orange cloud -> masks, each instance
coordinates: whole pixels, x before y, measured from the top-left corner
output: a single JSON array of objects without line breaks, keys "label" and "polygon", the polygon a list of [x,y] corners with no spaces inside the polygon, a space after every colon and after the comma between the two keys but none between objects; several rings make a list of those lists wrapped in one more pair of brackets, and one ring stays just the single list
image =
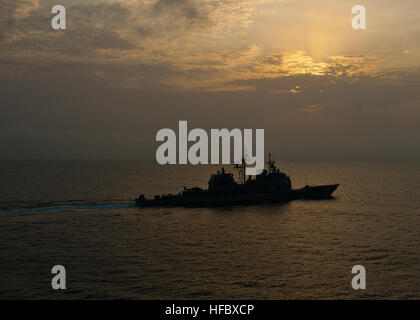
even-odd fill
[{"label": "orange cloud", "polygon": [[313,104],[300,109],[301,112],[310,113],[318,112],[326,110],[325,109],[325,107],[323,105],[319,104]]}]

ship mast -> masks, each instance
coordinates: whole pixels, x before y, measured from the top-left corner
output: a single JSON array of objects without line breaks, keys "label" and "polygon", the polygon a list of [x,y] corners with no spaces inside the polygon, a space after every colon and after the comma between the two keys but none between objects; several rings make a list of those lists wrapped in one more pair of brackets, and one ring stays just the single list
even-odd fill
[{"label": "ship mast", "polygon": [[239,164],[235,164],[234,168],[238,170],[238,183],[240,183],[245,184],[246,180],[246,163],[244,158],[242,158],[242,162]]}]

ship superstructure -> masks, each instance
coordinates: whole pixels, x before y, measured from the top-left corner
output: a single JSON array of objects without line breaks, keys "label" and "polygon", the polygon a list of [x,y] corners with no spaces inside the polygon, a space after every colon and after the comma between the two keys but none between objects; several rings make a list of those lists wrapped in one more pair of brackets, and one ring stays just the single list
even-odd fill
[{"label": "ship superstructure", "polygon": [[227,173],[223,168],[215,174],[211,175],[208,184],[208,189],[204,189],[196,187],[190,189],[186,188],[177,195],[170,195],[155,196],[154,199],[147,199],[142,194],[136,201],[137,205],[142,206],[213,206],[243,204],[250,204],[268,202],[284,202],[299,199],[320,199],[331,198],[332,193],[337,189],[338,184],[333,185],[315,186],[306,186],[300,189],[293,189],[290,177],[278,169],[270,154],[268,163],[268,170],[264,169],[261,174],[254,177],[249,176],[247,180],[245,173],[246,165],[244,159],[241,164],[237,164],[233,167],[238,172],[236,182],[233,173]]}]

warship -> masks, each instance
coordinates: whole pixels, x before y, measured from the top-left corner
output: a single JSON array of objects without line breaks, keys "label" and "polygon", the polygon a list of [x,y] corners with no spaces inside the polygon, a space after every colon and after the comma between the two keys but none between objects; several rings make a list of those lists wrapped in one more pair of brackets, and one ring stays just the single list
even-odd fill
[{"label": "warship", "polygon": [[339,185],[338,184],[315,186],[306,185],[305,187],[298,189],[293,189],[290,177],[278,169],[269,154],[268,169],[264,169],[261,174],[247,179],[245,174],[246,164],[244,160],[239,164],[235,164],[235,169],[238,170],[238,178],[236,182],[233,174],[225,172],[224,168],[211,176],[208,182],[208,189],[204,189],[196,187],[192,188],[188,188],[184,187],[184,190],[176,195],[157,195],[152,199],[148,199],[142,194],[135,200],[137,205],[141,207],[156,207],[163,206],[174,207],[178,206],[187,207],[204,207],[234,205],[245,205],[250,204],[286,202],[299,199],[325,199],[332,198],[332,195]]}]

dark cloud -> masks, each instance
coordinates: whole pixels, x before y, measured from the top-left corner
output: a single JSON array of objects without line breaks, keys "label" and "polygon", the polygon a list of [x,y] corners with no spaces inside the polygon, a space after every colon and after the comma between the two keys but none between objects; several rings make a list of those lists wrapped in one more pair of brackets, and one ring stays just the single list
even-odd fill
[{"label": "dark cloud", "polygon": [[[128,41],[120,38],[115,32],[99,28],[91,28],[89,34],[84,30],[74,30],[68,29],[59,36],[57,37],[46,38],[45,36],[36,36],[29,38],[24,38],[14,42],[9,48],[15,50],[30,50],[33,52],[44,52],[48,51],[52,54],[59,54],[63,56],[72,56],[73,58],[81,56],[95,58],[96,53],[95,50],[100,49],[129,50],[135,47]],[[55,59],[60,58],[58,55]]]},{"label": "dark cloud", "polygon": [[11,31],[13,28],[15,24],[15,20],[14,15],[16,11],[17,7],[18,9],[17,1],[9,0],[0,0],[0,9],[1,7],[0,14],[0,41],[5,39],[7,33]]},{"label": "dark cloud", "polygon": [[211,25],[210,20],[208,17],[208,14],[199,1],[191,0],[157,0],[154,4],[151,12],[157,16],[164,16],[167,21],[172,25],[172,27],[188,29],[191,28],[202,28],[207,27]]},{"label": "dark cloud", "polygon": [[104,28],[111,29],[118,27],[127,27],[131,21],[131,12],[129,8],[120,3],[115,3],[109,4],[105,2],[95,4],[74,5],[69,7],[68,13],[71,18],[70,22],[75,27],[82,25],[95,26],[100,25]]},{"label": "dark cloud", "polygon": [[264,58],[263,63],[266,64],[273,65],[278,66],[276,65],[281,65],[283,60],[283,56],[280,54],[275,54],[277,55],[272,55]]},{"label": "dark cloud", "polygon": [[[135,47],[130,41],[122,38],[114,29],[121,27],[125,27],[130,19],[130,10],[120,4],[108,4],[104,3],[67,6],[67,30],[58,32],[51,29],[51,7],[44,3],[44,5],[31,11],[30,15],[22,17],[19,19],[13,18],[17,8],[16,2],[1,0],[6,7],[6,15],[3,10],[0,16],[0,26],[4,26],[0,32],[0,40],[6,40],[7,35],[11,40],[5,45],[4,49],[9,51],[20,50],[59,53],[63,55],[88,56],[93,56],[96,49],[106,49],[127,50]],[[14,35],[18,35],[17,39],[13,39]]]},{"label": "dark cloud", "polygon": [[202,19],[204,15],[200,9],[199,5],[196,1],[190,0],[157,0],[153,6],[154,12],[158,13],[168,13],[183,16],[188,20],[192,21],[198,19]]}]

